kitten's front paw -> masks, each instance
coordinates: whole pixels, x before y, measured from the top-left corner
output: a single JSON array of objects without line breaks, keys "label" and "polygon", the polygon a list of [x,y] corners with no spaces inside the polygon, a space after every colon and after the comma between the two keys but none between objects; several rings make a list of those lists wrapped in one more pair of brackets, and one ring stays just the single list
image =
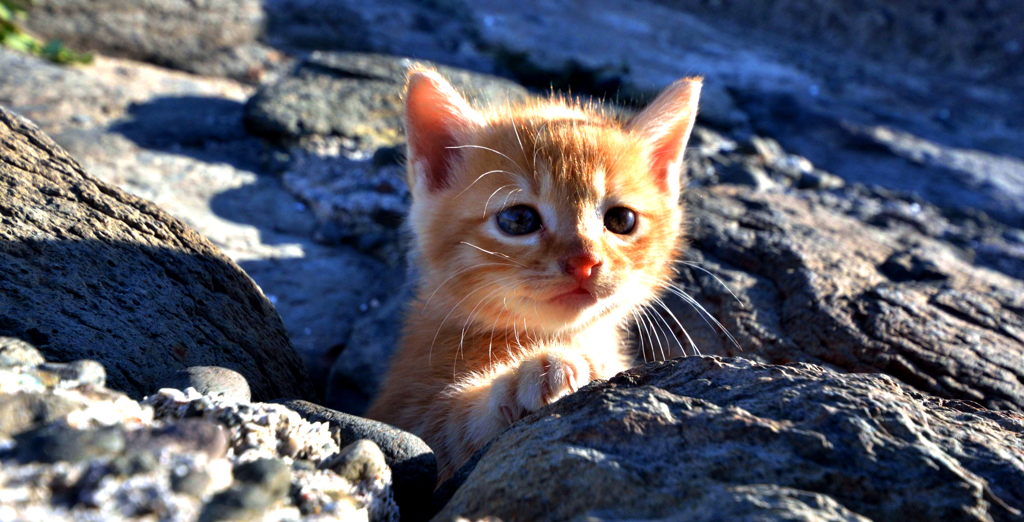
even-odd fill
[{"label": "kitten's front paw", "polygon": [[574,392],[591,381],[594,373],[593,365],[584,356],[560,354],[540,354],[523,361],[515,371],[505,375],[495,382],[492,392],[492,406],[509,425],[526,415],[570,393]]}]

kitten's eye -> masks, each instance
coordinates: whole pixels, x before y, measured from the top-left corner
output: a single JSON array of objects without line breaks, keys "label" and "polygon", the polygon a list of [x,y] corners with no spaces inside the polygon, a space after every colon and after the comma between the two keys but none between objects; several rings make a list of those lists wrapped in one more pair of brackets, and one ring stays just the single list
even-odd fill
[{"label": "kitten's eye", "polygon": [[541,219],[539,213],[531,207],[524,205],[517,205],[501,211],[497,215],[497,221],[499,228],[506,233],[512,235],[523,235],[531,233],[541,228]]},{"label": "kitten's eye", "polygon": [[629,234],[634,230],[636,223],[636,216],[634,211],[625,207],[615,207],[608,210],[604,217],[604,225],[606,229],[614,233],[622,235]]}]

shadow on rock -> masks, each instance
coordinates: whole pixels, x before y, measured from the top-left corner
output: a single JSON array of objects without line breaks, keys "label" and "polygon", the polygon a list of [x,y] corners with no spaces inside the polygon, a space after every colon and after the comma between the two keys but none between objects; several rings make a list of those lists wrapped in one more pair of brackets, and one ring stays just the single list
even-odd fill
[{"label": "shadow on rock", "polygon": [[226,163],[240,169],[255,171],[261,170],[261,161],[266,153],[263,141],[249,135],[242,124],[244,103],[222,98],[197,96],[156,97],[144,103],[131,105],[127,110],[128,117],[111,125],[109,130],[121,134],[141,147],[193,157],[205,161]]},{"label": "shadow on rock", "polygon": [[109,385],[138,398],[152,391],[150,386],[178,370],[193,366],[221,366],[241,372],[252,385],[254,400],[312,395],[303,366],[288,340],[278,314],[253,282],[233,263],[222,257],[181,252],[169,245],[163,247],[90,239],[64,240],[14,240],[6,233],[0,242],[0,335],[21,338],[37,346],[51,361],[98,360],[109,370]]}]

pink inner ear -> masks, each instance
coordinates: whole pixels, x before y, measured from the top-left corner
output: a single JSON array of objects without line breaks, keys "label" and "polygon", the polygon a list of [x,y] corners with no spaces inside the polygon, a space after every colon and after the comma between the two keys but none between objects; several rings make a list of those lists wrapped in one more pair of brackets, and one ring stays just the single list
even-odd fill
[{"label": "pink inner ear", "polygon": [[669,182],[669,176],[680,176],[683,157],[691,126],[676,124],[671,129],[655,141],[651,161],[651,169],[655,177],[655,181],[659,188],[667,191],[671,189]]},{"label": "pink inner ear", "polygon": [[460,134],[479,122],[479,116],[443,78],[435,72],[423,70],[411,74],[409,78],[405,114],[410,160],[417,163],[423,171],[428,187],[432,192],[450,184],[453,163],[461,152],[458,147]]},{"label": "pink inner ear", "polygon": [[701,83],[700,78],[690,78],[678,81],[670,86],[644,110],[630,121],[626,127],[628,131],[640,133],[652,146],[651,169],[657,185],[665,191],[674,191],[679,189],[683,157],[696,115]]}]

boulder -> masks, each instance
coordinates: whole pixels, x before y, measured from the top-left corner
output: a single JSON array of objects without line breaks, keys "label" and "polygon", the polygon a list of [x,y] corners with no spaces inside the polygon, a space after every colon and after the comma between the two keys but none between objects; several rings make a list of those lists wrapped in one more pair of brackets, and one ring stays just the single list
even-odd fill
[{"label": "boulder", "polygon": [[492,517],[505,520],[633,519],[726,520],[1016,520],[1024,507],[1024,462],[1019,443],[1024,432],[1024,417],[1016,413],[985,410],[972,402],[926,397],[884,375],[843,375],[803,362],[779,367],[740,359],[690,357],[635,368],[606,381],[597,382],[520,421],[494,440],[435,521]]},{"label": "boulder", "polygon": [[257,82],[263,78],[266,69],[272,69],[284,61],[284,57],[278,52],[259,44],[257,40],[263,33],[266,17],[259,0],[238,0],[207,2],[197,2],[185,0],[36,0],[25,22],[27,29],[45,39],[60,40],[72,48],[83,51],[96,51],[107,55],[124,57],[206,75],[226,76]]},{"label": "boulder", "polygon": [[336,136],[352,140],[356,147],[373,151],[382,146],[393,146],[404,141],[402,126],[402,97],[408,68],[418,64],[433,68],[443,75],[472,102],[478,105],[513,103],[525,99],[527,94],[524,88],[508,80],[407,58],[371,54],[314,52],[309,58],[300,63],[291,75],[258,91],[247,103],[245,121],[250,131],[277,140],[293,140],[309,136]]},{"label": "boulder", "polygon": [[354,444],[361,440],[370,441],[383,453],[383,460],[393,472],[393,498],[408,520],[425,519],[437,481],[436,459],[431,448],[417,436],[384,423],[340,412],[302,400],[279,400],[274,401],[298,413],[306,420],[312,423],[325,423],[330,426],[336,442],[342,447]]},{"label": "boulder", "polygon": [[436,61],[476,70],[490,71],[490,60],[470,45],[474,37],[473,14],[462,1],[380,0],[369,2],[354,0],[262,0],[267,19],[266,41],[277,48],[303,50],[369,51]]},{"label": "boulder", "polygon": [[[679,324],[665,312],[651,336],[644,337],[646,353],[662,358],[660,350],[693,353],[679,327],[685,327],[701,353],[749,357],[771,363],[810,362],[850,372],[886,373],[926,393],[946,398],[972,400],[994,409],[1024,410],[1024,281],[1024,253],[1008,232],[1015,231],[990,220],[944,212],[919,200],[857,187],[831,191],[754,192],[740,187],[726,185],[692,189],[686,197],[691,214],[690,249],[675,283],[724,326],[735,342],[709,323],[683,298],[668,296],[665,300]],[[676,344],[667,331],[684,340]],[[981,255],[988,248],[992,258]]]},{"label": "boulder", "polygon": [[175,371],[192,366],[222,366],[238,371],[249,381],[254,399],[314,396],[303,367],[272,304],[238,266],[199,234],[152,204],[92,178],[76,162],[28,121],[0,108],[0,244],[0,334],[32,342],[50,360],[63,361],[91,358],[106,365],[108,385],[138,398],[146,393],[151,385]]}]

